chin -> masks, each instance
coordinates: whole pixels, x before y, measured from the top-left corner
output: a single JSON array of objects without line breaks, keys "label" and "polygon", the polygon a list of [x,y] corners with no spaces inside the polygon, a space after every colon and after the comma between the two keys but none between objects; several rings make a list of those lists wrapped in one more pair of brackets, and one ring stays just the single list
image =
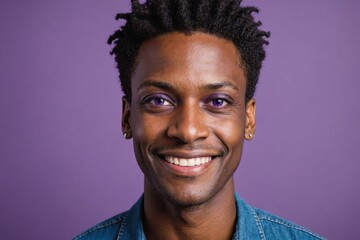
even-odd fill
[{"label": "chin", "polygon": [[199,206],[209,202],[214,196],[216,196],[220,189],[219,190],[213,189],[206,189],[206,187],[202,187],[201,189],[197,188],[191,189],[192,188],[180,189],[175,189],[169,190],[171,189],[162,188],[160,191],[161,197],[166,201],[176,206],[184,208],[189,208]]},{"label": "chin", "polygon": [[189,208],[198,206],[203,204],[209,201],[210,197],[208,196],[201,196],[194,194],[187,194],[179,196],[177,195],[175,196],[170,194],[166,196],[164,196],[166,200],[176,206],[183,208]]}]

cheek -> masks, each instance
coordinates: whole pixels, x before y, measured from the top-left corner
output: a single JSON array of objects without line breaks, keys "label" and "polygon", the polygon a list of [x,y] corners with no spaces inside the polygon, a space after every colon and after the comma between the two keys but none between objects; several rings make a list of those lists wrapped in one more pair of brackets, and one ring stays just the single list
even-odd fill
[{"label": "cheek", "polygon": [[131,115],[131,128],[133,136],[133,147],[136,160],[140,168],[145,175],[145,176],[149,176],[153,169],[151,161],[149,161],[150,158],[148,148],[153,143],[156,136],[156,129],[154,126],[153,122],[142,114],[138,112],[133,112]]},{"label": "cheek", "polygon": [[243,125],[240,124],[240,122],[233,122],[229,124],[223,123],[220,129],[220,133],[221,132],[223,137],[225,138],[227,142],[237,143],[238,142],[242,139],[244,133],[244,129]]},{"label": "cheek", "polygon": [[234,116],[227,119],[222,119],[222,121],[220,122],[215,123],[214,128],[216,132],[217,135],[222,139],[224,143],[230,147],[242,146],[242,143],[244,139],[245,125],[245,117],[241,114],[240,113],[240,117],[235,118]]},{"label": "cheek", "polygon": [[154,141],[154,140],[162,135],[166,130],[166,121],[162,118],[158,118],[154,116],[147,114],[143,114],[139,113],[141,114],[133,114],[132,121],[132,125],[133,139],[139,143],[146,144],[151,144],[150,140]]}]

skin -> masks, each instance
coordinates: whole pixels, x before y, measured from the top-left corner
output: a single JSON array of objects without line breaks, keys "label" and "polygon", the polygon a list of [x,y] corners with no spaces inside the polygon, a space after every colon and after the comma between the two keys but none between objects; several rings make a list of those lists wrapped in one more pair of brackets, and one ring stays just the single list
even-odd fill
[{"label": "skin", "polygon": [[[236,212],[233,175],[240,162],[244,139],[250,140],[255,130],[255,99],[245,103],[246,79],[239,52],[232,42],[208,34],[196,32],[190,35],[179,33],[170,33],[145,42],[140,48],[131,81],[132,95],[131,103],[123,99],[123,112],[122,127],[128,138],[132,137],[137,162],[144,174],[144,229],[147,239],[231,239],[235,226]],[[165,161],[175,157],[195,160],[201,157],[212,161],[198,166],[179,166]]]}]

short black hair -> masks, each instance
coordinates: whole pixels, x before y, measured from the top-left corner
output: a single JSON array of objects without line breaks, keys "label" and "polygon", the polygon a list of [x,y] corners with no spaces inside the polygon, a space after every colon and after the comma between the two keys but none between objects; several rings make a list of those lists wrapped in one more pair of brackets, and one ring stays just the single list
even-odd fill
[{"label": "short black hair", "polygon": [[139,49],[144,42],[164,34],[174,32],[181,32],[186,34],[190,34],[194,32],[202,32],[226,39],[232,42],[239,51],[246,75],[246,91],[245,102],[248,102],[254,95],[259,76],[262,63],[265,57],[264,44],[267,45],[270,32],[260,30],[261,22],[255,20],[251,13],[260,11],[256,7],[250,6],[245,7],[241,6],[242,0],[148,0],[144,3],[141,3],[137,0],[131,0],[132,10],[130,13],[120,13],[116,15],[116,20],[125,19],[126,21],[125,25],[113,33],[108,40],[108,44],[114,44],[111,54],[115,55],[116,64],[120,74],[120,80],[122,89],[127,100],[131,102],[131,78]]}]

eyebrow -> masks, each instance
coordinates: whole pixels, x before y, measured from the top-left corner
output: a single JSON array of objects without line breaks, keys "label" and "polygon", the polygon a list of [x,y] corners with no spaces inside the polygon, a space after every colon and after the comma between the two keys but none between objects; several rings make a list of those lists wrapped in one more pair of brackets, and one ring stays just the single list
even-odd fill
[{"label": "eyebrow", "polygon": [[[161,81],[147,80],[140,85],[137,90],[139,90],[143,88],[152,86],[155,87],[166,90],[171,90],[176,88],[171,85],[171,84],[164,82]],[[238,87],[234,84],[230,82],[226,81],[223,82],[206,84],[202,87],[208,90],[213,90],[230,87],[236,90],[238,90]]]},{"label": "eyebrow", "polygon": [[227,81],[225,81],[223,82],[207,84],[205,86],[206,89],[210,90],[214,90],[228,87],[233,88],[233,89],[238,90],[238,87],[232,83]]},{"label": "eyebrow", "polygon": [[148,80],[144,82],[138,87],[137,91],[138,90],[139,90],[143,88],[153,86],[161,89],[168,90],[174,89],[174,87],[172,85],[165,82],[150,80]]}]

